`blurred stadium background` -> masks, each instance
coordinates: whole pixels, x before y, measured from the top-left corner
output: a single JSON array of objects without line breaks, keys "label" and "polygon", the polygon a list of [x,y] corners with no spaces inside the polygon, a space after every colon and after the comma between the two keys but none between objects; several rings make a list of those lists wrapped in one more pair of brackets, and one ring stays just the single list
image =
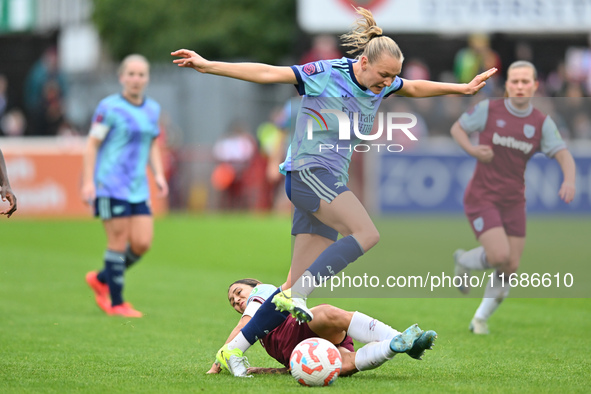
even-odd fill
[{"label": "blurred stadium background", "polygon": [[[153,64],[149,94],[163,105],[161,145],[165,148],[171,191],[168,201],[155,201],[157,212],[241,209],[263,211],[286,208],[276,185],[265,177],[265,167],[277,141],[280,110],[295,91],[291,86],[261,86],[228,79],[206,76],[171,65],[170,51],[183,47],[194,49],[209,59],[235,61],[262,61],[284,66],[345,54],[337,44],[338,35],[348,29],[355,17],[351,4],[371,8],[379,25],[400,44],[406,59],[401,76],[412,79],[427,78],[444,81],[461,81],[488,66],[498,66],[501,72],[475,99],[502,96],[505,68],[516,59],[531,60],[538,68],[541,81],[539,106],[554,116],[578,163],[578,195],[570,208],[556,199],[560,178],[554,161],[533,160],[528,173],[530,211],[591,212],[591,100],[591,1],[574,0],[480,0],[461,2],[449,0],[404,2],[392,0],[209,1],[155,0],[0,0],[0,144],[6,156],[10,178],[19,200],[18,216],[87,216],[89,211],[79,202],[80,152],[93,110],[101,98],[119,90],[115,67],[124,55],[136,52],[146,55]],[[374,213],[408,211],[461,212],[461,194],[471,170],[470,161],[450,140],[449,127],[471,101],[448,97],[418,100],[400,99],[387,100],[385,110],[412,111],[420,119],[413,131],[421,140],[398,155],[356,155],[352,184]],[[218,164],[230,159],[236,170],[234,185],[212,187],[212,173]],[[388,193],[370,193],[377,186]],[[243,149],[235,150],[242,137]],[[235,152],[228,157],[227,148]]]}]

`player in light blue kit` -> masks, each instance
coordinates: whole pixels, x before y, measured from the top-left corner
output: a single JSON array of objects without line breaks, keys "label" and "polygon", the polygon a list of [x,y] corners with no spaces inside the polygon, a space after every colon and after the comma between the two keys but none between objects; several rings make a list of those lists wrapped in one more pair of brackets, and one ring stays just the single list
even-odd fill
[{"label": "player in light blue kit", "polygon": [[84,167],[82,189],[82,199],[89,204],[94,204],[95,215],[102,219],[107,238],[107,249],[104,256],[105,268],[100,272],[89,272],[86,277],[87,282],[94,292],[98,306],[110,315],[120,315],[128,317],[142,317],[141,313],[123,300],[124,274],[126,269],[138,261],[149,248],[153,237],[153,221],[149,204],[149,190],[146,167],[150,165],[162,197],[168,194],[168,186],[164,175],[160,152],[155,139],[159,134],[160,105],[143,94],[149,80],[149,63],[142,55],[129,55],[123,60],[119,69],[119,80],[123,88],[122,93],[109,96],[100,102],[94,114],[84,157]]},{"label": "player in light blue kit", "polygon": [[[250,345],[283,322],[287,313],[275,312],[275,303],[279,309],[291,312],[299,321],[310,321],[313,317],[304,300],[314,289],[312,278],[335,275],[375,245],[379,239],[379,234],[366,210],[357,198],[346,186],[348,167],[351,154],[346,148],[357,143],[356,139],[346,140],[340,134],[337,110],[350,120],[349,136],[357,130],[364,135],[369,133],[381,100],[392,93],[412,97],[426,97],[450,94],[475,94],[497,70],[493,68],[477,76],[468,84],[441,83],[421,80],[412,81],[399,78],[402,66],[403,56],[398,46],[391,38],[383,36],[370,11],[357,7],[357,13],[361,16],[352,31],[342,36],[345,45],[354,48],[350,53],[362,52],[355,60],[345,59],[313,62],[302,66],[279,67],[255,63],[228,63],[208,61],[193,51],[182,49],[172,53],[178,66],[192,68],[200,72],[260,83],[279,83],[294,84],[304,98],[299,108],[290,152],[282,168],[286,175],[286,190],[295,208],[292,231],[295,236],[291,269],[286,282],[277,291],[278,296],[267,300],[256,315],[233,340],[221,349],[228,358],[219,360],[225,365],[231,357],[238,359]],[[311,119],[313,139],[308,139],[308,119]],[[332,145],[334,149],[319,150]],[[343,144],[346,149],[335,149]],[[337,241],[339,232],[343,237]],[[322,110],[334,111],[325,114]]]}]

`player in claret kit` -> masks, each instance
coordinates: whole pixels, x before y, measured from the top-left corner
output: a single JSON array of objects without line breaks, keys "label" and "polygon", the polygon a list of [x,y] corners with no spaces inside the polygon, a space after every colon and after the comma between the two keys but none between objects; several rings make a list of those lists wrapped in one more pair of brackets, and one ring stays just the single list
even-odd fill
[{"label": "player in claret kit", "polygon": [[[495,269],[496,273],[489,282],[484,293],[484,297],[469,326],[470,330],[476,334],[489,334],[487,320],[509,294],[509,275],[517,272],[525,243],[526,229],[526,211],[524,174],[528,160],[538,151],[549,157],[556,159],[562,170],[564,178],[558,194],[568,204],[575,196],[575,163],[564,143],[553,120],[532,106],[531,99],[538,88],[537,73],[534,65],[526,61],[516,61],[508,67],[505,99],[481,101],[462,115],[451,128],[451,135],[466,152],[478,160],[471,180],[467,187],[464,198],[464,209],[473,231],[481,246],[467,251],[458,249],[454,254],[456,276],[466,277],[473,270]],[[479,145],[471,145],[468,133],[479,132]],[[470,289],[465,281],[459,290],[466,295]]]},{"label": "player in claret kit", "polygon": [[[355,10],[360,16],[353,30],[342,36],[345,45],[353,48],[349,53],[361,53],[356,59],[342,58],[286,67],[280,67],[257,63],[231,63],[208,61],[193,51],[183,49],[170,53],[180,58],[172,61],[180,67],[192,68],[199,72],[259,83],[282,83],[295,85],[303,99],[297,111],[293,138],[286,160],[280,167],[286,178],[286,191],[295,208],[291,235],[295,236],[291,268],[286,281],[273,297],[269,297],[256,315],[224,349],[224,354],[240,358],[251,345],[283,322],[289,312],[300,321],[312,321],[313,315],[306,305],[306,298],[311,294],[318,282],[315,278],[325,278],[335,275],[372,248],[379,240],[379,233],[367,212],[359,200],[347,187],[349,165],[352,153],[351,146],[362,140],[353,133],[370,130],[382,99],[393,94],[412,97],[426,97],[450,94],[476,94],[497,70],[491,69],[477,76],[468,84],[443,83],[421,80],[406,80],[399,77],[403,61],[402,52],[394,40],[383,35],[370,12],[360,7]],[[339,114],[348,119],[344,112],[352,116],[350,127],[341,130],[354,138],[341,138]],[[323,147],[335,146],[339,149],[318,150]],[[337,240],[339,232],[343,237]]]},{"label": "player in claret kit", "polygon": [[[378,320],[359,312],[348,312],[330,305],[323,304],[312,308],[315,317],[311,322],[300,324],[290,315],[282,324],[260,340],[268,354],[286,367],[281,369],[273,368],[251,368],[247,370],[245,359],[227,358],[222,355],[223,349],[218,353],[217,360],[207,373],[219,373],[222,365],[236,376],[246,377],[248,373],[279,373],[288,371],[291,352],[302,341],[309,338],[318,337],[325,339],[337,346],[344,362],[339,376],[347,376],[357,372],[377,368],[399,353],[407,353],[410,357],[421,360],[425,351],[432,348],[437,335],[434,331],[423,331],[415,324],[401,333]],[[228,290],[228,299],[231,305],[242,317],[230,336],[229,341],[250,320],[265,301],[275,293],[276,286],[262,283],[254,279],[242,279],[231,284]],[[366,344],[355,353],[352,339]]]}]

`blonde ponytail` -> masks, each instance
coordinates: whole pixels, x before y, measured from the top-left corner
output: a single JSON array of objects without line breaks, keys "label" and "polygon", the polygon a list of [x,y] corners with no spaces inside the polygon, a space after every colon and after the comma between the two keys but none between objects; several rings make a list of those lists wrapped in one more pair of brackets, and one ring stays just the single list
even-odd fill
[{"label": "blonde ponytail", "polygon": [[383,31],[380,27],[378,27],[372,13],[368,10],[361,7],[354,8],[360,16],[355,22],[351,31],[340,36],[344,46],[353,48],[346,53],[353,54],[358,52],[367,57],[370,63],[376,61],[383,53],[387,53],[402,62],[404,58],[402,53],[395,41],[388,37],[382,35]]}]

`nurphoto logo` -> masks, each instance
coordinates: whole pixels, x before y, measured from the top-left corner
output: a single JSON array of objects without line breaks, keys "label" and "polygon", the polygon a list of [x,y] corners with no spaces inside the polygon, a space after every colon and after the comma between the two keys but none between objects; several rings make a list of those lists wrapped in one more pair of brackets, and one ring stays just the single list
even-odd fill
[{"label": "nurphoto logo", "polygon": [[[377,113],[377,115],[366,115],[355,112],[347,114],[345,112],[333,109],[321,109],[320,112],[308,107],[303,107],[311,112],[303,112],[310,117],[307,121],[306,137],[309,141],[314,139],[314,120],[319,126],[319,132],[328,130],[328,124],[323,114],[333,115],[337,118],[339,127],[339,144],[319,144],[319,152],[331,150],[338,151],[349,151],[362,152],[377,151],[400,152],[404,149],[402,145],[396,143],[392,143],[394,132],[402,132],[409,140],[414,141],[418,140],[414,134],[409,130],[417,124],[417,119],[414,114],[403,112],[397,112]],[[350,141],[353,135],[363,142],[358,144],[340,144],[341,141]],[[383,137],[384,131],[387,143],[363,143],[366,141],[375,141]],[[377,131],[370,135],[376,116],[378,123]],[[353,128],[351,128],[351,117],[353,124]]]}]

